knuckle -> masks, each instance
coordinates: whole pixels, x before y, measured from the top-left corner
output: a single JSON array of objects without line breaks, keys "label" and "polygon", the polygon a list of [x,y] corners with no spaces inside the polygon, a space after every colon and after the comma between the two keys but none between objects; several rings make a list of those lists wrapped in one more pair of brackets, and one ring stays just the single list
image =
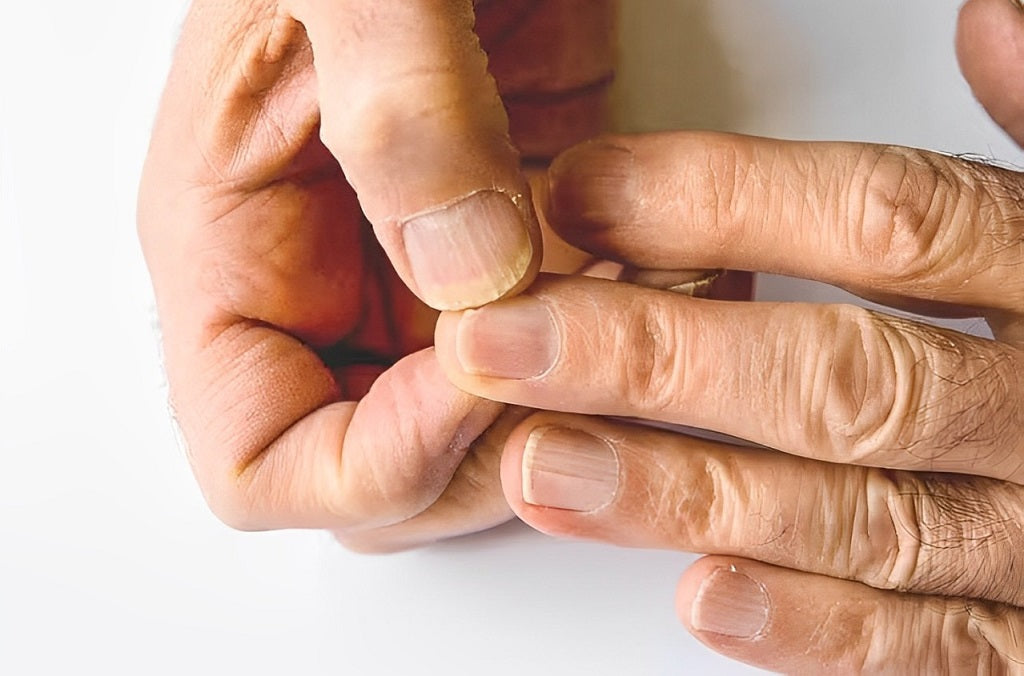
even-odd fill
[{"label": "knuckle", "polygon": [[[823,339],[810,348],[806,363],[820,362],[816,371],[826,373],[810,380],[826,383],[822,388],[806,388],[808,401],[801,401],[814,419],[804,427],[813,435],[808,442],[824,446],[834,460],[874,466],[943,471],[962,471],[971,451],[988,465],[988,476],[1012,477],[1021,469],[1013,433],[1019,428],[1024,409],[1019,383],[1019,354],[999,344],[975,340],[899,318],[852,306],[838,306],[825,310]],[[821,351],[817,344],[833,346]]]},{"label": "knuckle", "polygon": [[858,578],[871,586],[882,589],[905,591],[909,590],[919,571],[923,552],[919,502],[922,492],[913,479],[889,471],[873,470],[867,475],[865,504],[867,533],[870,546],[851,550],[858,552],[850,568]]},{"label": "knuckle", "polygon": [[[240,452],[228,453],[210,452],[206,446],[188,442],[190,438],[201,437],[191,432],[192,426],[184,424],[172,397],[171,402],[172,423],[179,446],[186,457],[204,499],[212,514],[228,527],[241,531],[254,531],[264,529],[257,515],[256,502],[251,493],[251,471],[258,467],[242,468],[230,459],[239,457]],[[238,445],[228,443],[228,447],[237,449]]]},{"label": "knuckle", "polygon": [[[912,597],[904,602],[879,603],[865,624],[871,627],[858,673],[904,673],[985,674],[1017,673],[1020,662],[1019,648],[1011,647],[1018,642],[1013,634],[1020,630],[1018,616],[1010,617],[1005,609],[990,603],[933,597]],[[913,648],[908,651],[907,637],[913,637]],[[1000,640],[1011,636],[1011,641]]]},{"label": "knuckle", "polygon": [[853,201],[854,208],[860,208],[860,218],[852,220],[861,227],[849,240],[858,248],[852,254],[856,256],[866,256],[875,267],[898,281],[917,281],[932,276],[938,267],[950,263],[957,248],[957,233],[948,224],[948,217],[960,211],[964,193],[959,189],[960,183],[943,171],[924,153],[896,147],[885,147],[869,156],[869,165],[863,172],[861,202]]},{"label": "knuckle", "polygon": [[966,657],[973,657],[979,673],[993,674],[998,673],[1018,673],[1024,661],[1024,645],[1021,640],[1024,621],[1019,610],[993,603],[973,600],[965,603],[949,602],[955,607],[951,610],[959,616],[962,627],[959,631],[951,632],[955,635],[966,636],[966,640],[961,639],[961,652]]},{"label": "knuckle", "polygon": [[657,459],[653,464],[646,456],[644,478],[634,487],[640,499],[634,501],[637,523],[644,523],[644,530],[672,546],[696,548],[715,546],[742,539],[743,530],[749,527],[741,510],[730,509],[744,493],[736,484],[738,473],[729,457],[708,456],[703,454],[672,461]]},{"label": "knuckle", "polygon": [[856,578],[876,588],[963,597],[982,598],[1000,602],[1019,604],[1024,576],[1016,562],[1024,542],[1024,536],[1013,515],[1021,507],[1014,488],[986,483],[984,489],[973,480],[954,481],[949,478],[872,469],[866,485],[865,543],[849,566]]},{"label": "knuckle", "polygon": [[[451,138],[481,141],[483,136],[505,130],[505,113],[494,91],[487,87],[466,87],[464,77],[489,83],[484,71],[468,75],[461,64],[439,63],[433,66],[415,65],[408,69],[379,73],[373,82],[352,83],[344,106],[336,106],[322,124],[320,132],[322,141],[347,165],[354,163],[369,164],[382,155],[392,154],[403,160],[433,153],[435,163],[454,153]],[[467,116],[465,110],[473,110],[475,115]]]},{"label": "knuckle", "polygon": [[823,323],[826,343],[833,346],[818,357],[820,371],[825,373],[818,378],[825,384],[821,389],[810,388],[811,401],[809,408],[820,421],[819,433],[837,461],[892,466],[884,456],[899,448],[901,439],[912,432],[916,419],[914,414],[925,390],[925,370],[921,368],[926,360],[922,344],[876,313],[856,306],[837,306],[828,310]]},{"label": "knuckle", "polygon": [[[279,153],[296,152],[315,122],[317,107],[312,79],[312,53],[302,25],[284,18],[277,3],[257,0],[243,14],[226,8],[232,3],[220,3],[221,7],[198,3],[186,25],[191,57],[201,56],[207,67],[202,74],[188,73],[199,93],[190,132],[195,135],[197,156],[191,168],[201,183],[228,184],[258,176],[265,163],[273,163]],[[210,25],[220,28],[215,40],[208,40]],[[181,150],[178,146],[166,145],[165,152]],[[299,122],[282,125],[286,119]]]},{"label": "knuckle", "polygon": [[230,528],[241,531],[255,531],[268,529],[269,525],[265,520],[267,514],[273,514],[275,506],[281,501],[279,496],[265,494],[270,483],[257,481],[257,474],[271,472],[264,466],[269,460],[263,453],[245,466],[239,465],[230,458],[239,457],[241,443],[228,446],[236,451],[211,453],[203,448],[195,449],[191,446],[187,446],[187,454],[195,477],[207,506],[215,517]]},{"label": "knuckle", "polygon": [[635,303],[624,313],[631,319],[617,326],[611,347],[624,360],[619,387],[621,400],[634,410],[645,411],[653,414],[672,411],[683,396],[682,389],[692,376],[683,377],[683,363],[686,353],[686,342],[681,325],[674,321],[669,306],[646,299]]},{"label": "knuckle", "polygon": [[732,139],[713,134],[705,137],[704,155],[706,159],[704,167],[695,174],[697,180],[693,192],[695,199],[693,203],[699,211],[691,217],[693,223],[701,223],[713,237],[713,241],[720,246],[735,246],[735,242],[746,233],[747,228],[741,226],[742,219],[734,216],[749,211],[755,214],[761,206],[748,201],[765,194],[761,189],[766,182],[761,165],[750,157],[746,148]]},{"label": "knuckle", "polygon": [[203,494],[208,506],[215,517],[230,528],[241,531],[255,531],[264,529],[252,499],[241,478],[225,477],[214,485],[212,481],[200,479],[200,484]]},{"label": "knuckle", "polygon": [[[810,438],[805,441],[812,446],[825,448],[837,461],[856,462],[870,459],[892,434],[890,428],[899,421],[895,405],[897,379],[890,344],[878,333],[872,313],[856,306],[841,305],[823,308],[815,330],[804,332],[799,352],[807,356],[801,363],[809,364],[810,373],[801,373],[801,379],[811,385],[798,388],[803,396],[796,398],[800,410],[807,411],[809,419],[803,427]],[[822,350],[820,345],[829,345],[829,349]]]}]

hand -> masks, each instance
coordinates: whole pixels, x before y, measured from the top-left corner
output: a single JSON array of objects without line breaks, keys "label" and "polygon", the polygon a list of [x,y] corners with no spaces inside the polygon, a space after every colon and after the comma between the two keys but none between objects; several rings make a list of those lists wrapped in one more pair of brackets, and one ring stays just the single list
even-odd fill
[{"label": "hand", "polygon": [[436,333],[437,354],[450,378],[467,392],[519,405],[596,416],[632,417],[711,429],[767,448],[706,441],[611,420],[550,412],[532,416],[516,428],[507,443],[501,471],[506,495],[516,514],[541,531],[620,544],[711,553],[683,575],[676,598],[682,622],[703,641],[726,655],[777,671],[913,672],[1011,671],[1024,661],[1024,285],[1024,178],[1018,173],[922,151],[860,144],[792,143],[714,134],[679,133],[599,141],[570,151],[552,167],[553,218],[560,235],[595,254],[647,268],[718,267],[766,271],[828,282],[896,308],[947,316],[982,316],[996,337],[987,340],[856,307],[707,301],[598,280],[543,278],[524,295],[476,310],[443,315]]},{"label": "hand", "polygon": [[[327,527],[353,548],[385,551],[488,527],[511,517],[498,484],[496,451],[515,412],[457,391],[442,374],[430,347],[436,308],[468,308],[517,292],[532,281],[540,264],[540,234],[498,91],[474,30],[473,2],[428,0],[197,0],[188,16],[159,114],[140,192],[139,231],[156,292],[173,407],[202,489],[218,517],[239,528]],[[611,73],[611,2],[588,3],[585,16],[568,0],[527,12],[515,2],[481,2],[478,28],[489,44],[515,123],[516,138],[533,157],[547,157],[603,124],[600,104]],[[545,57],[561,54],[560,68],[540,69]],[[548,27],[547,41],[533,47],[538,25]],[[538,136],[538,118],[552,121]]]}]

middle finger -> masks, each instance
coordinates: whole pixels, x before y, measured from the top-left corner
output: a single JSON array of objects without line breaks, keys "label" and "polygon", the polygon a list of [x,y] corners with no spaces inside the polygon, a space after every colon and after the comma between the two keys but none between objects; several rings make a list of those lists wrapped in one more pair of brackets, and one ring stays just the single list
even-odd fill
[{"label": "middle finger", "polygon": [[794,454],[836,462],[901,469],[968,473],[1024,483],[1024,405],[1024,363],[1019,350],[1005,344],[890,317],[852,306],[705,301],[603,280],[545,277],[523,296],[464,313],[442,315],[436,330],[437,355],[448,376],[459,388],[482,397],[544,410],[633,417],[709,429]]},{"label": "middle finger", "polygon": [[639,426],[619,424],[588,417],[541,413],[526,420],[509,437],[502,460],[502,483],[511,508],[530,525],[549,534],[595,539],[624,546],[673,549],[739,556],[827,576],[856,580],[877,588],[986,599],[1024,606],[1024,535],[1019,525],[1024,519],[1024,489],[1013,484],[975,477],[892,471],[819,462],[758,449],[740,448]]}]

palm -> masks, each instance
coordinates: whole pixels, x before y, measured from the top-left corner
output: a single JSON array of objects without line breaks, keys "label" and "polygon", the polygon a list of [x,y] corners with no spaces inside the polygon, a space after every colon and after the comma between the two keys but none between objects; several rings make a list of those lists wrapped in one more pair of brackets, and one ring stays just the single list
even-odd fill
[{"label": "palm", "polygon": [[431,345],[435,312],[419,301],[402,283],[375,238],[337,162],[314,134],[289,164],[246,201],[261,213],[258,228],[249,228],[248,260],[235,262],[243,278],[260,312],[245,315],[270,324],[310,345],[333,372],[344,399],[359,399],[374,376],[405,355]]}]

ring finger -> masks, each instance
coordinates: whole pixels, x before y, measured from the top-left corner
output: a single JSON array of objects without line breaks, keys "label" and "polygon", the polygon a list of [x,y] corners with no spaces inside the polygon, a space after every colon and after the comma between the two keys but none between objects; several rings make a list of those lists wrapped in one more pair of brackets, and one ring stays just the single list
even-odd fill
[{"label": "ring finger", "polygon": [[529,418],[510,435],[501,464],[504,493],[514,511],[531,526],[554,535],[595,539],[623,546],[672,549],[738,556],[803,571],[862,582],[872,587],[939,595],[981,598],[1024,606],[1024,489],[1014,484],[976,477],[903,472],[834,464],[696,439],[672,433],[581,416],[541,413]]}]

